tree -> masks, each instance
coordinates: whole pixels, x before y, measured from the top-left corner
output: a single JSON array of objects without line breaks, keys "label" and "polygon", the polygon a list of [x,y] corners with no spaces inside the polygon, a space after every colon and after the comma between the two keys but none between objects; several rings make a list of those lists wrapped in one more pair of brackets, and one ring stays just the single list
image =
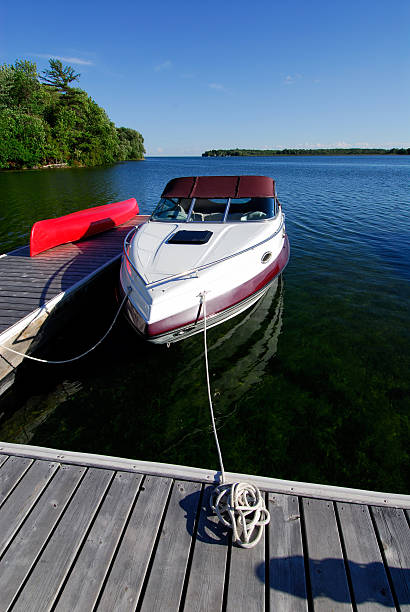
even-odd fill
[{"label": "tree", "polygon": [[143,159],[145,151],[144,144],[144,140],[141,134],[137,131],[130,128],[121,127],[116,129],[119,140],[118,161],[131,160],[138,160]]},{"label": "tree", "polygon": [[13,109],[4,109],[0,111],[0,132],[2,136],[0,140],[0,168],[27,166],[30,167],[43,163],[46,139],[46,126],[44,122],[41,118]]},{"label": "tree", "polygon": [[81,75],[75,72],[73,68],[69,66],[64,66],[60,60],[56,59],[50,59],[49,62],[50,66],[50,70],[44,70],[42,74],[46,75],[41,77],[43,82],[59,91],[67,93],[70,89],[69,84],[79,79]]},{"label": "tree", "polygon": [[60,60],[50,59],[50,70],[44,71],[47,77],[41,77],[45,83],[40,82],[36,64],[26,60],[17,60],[14,65],[0,64],[0,168],[9,168],[30,167],[59,162],[89,166],[108,164],[130,159],[142,159],[144,154],[143,138],[139,132],[126,128],[116,128],[102,108],[82,89],[69,86],[80,77],[70,66],[63,66]]},{"label": "tree", "polygon": [[5,64],[0,67],[0,108],[14,108],[28,113],[37,115],[41,113],[44,107],[43,91],[39,82],[38,77],[36,64],[27,60],[17,60],[14,65],[9,65]]}]

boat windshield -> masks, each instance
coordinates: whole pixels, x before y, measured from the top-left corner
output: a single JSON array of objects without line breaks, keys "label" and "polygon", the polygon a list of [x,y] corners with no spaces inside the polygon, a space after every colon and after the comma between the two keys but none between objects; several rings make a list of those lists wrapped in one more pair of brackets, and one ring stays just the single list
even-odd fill
[{"label": "boat windshield", "polygon": [[151,219],[155,221],[204,222],[234,222],[259,221],[275,217],[278,211],[278,202],[276,198],[260,197],[248,198],[162,198],[152,214]]},{"label": "boat windshield", "polygon": [[188,214],[192,201],[190,198],[161,198],[161,199],[152,214],[151,219],[161,221],[187,221]]}]

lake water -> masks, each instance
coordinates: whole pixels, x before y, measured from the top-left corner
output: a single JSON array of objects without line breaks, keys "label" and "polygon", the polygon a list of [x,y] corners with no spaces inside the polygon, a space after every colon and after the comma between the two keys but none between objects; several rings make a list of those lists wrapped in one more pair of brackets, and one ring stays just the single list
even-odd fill
[{"label": "lake water", "polygon": [[[29,229],[35,220],[135,196],[143,213],[151,212],[166,182],[175,175],[258,174],[274,177],[284,210],[291,247],[291,259],[279,283],[251,310],[209,331],[209,355],[212,390],[226,470],[290,479],[410,493],[409,445],[410,429],[410,158],[402,156],[348,157],[204,158],[149,158],[142,162],[129,162],[105,168],[50,170],[0,173],[0,250],[4,252],[28,242]],[[18,411],[12,418],[0,420],[0,439],[58,448],[218,469],[217,458],[210,426],[203,357],[203,340],[201,335],[171,346],[148,346],[139,340],[124,321],[120,321],[104,344],[89,357],[68,367],[25,364],[15,395],[4,400]],[[57,359],[76,354],[93,343],[106,329],[115,311],[114,280],[101,293],[101,303],[65,329],[41,355]]]}]

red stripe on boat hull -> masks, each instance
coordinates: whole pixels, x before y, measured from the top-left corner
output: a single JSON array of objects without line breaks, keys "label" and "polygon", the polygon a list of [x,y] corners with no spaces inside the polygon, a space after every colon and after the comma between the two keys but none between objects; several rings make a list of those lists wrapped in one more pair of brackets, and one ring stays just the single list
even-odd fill
[{"label": "red stripe on boat hull", "polygon": [[[289,241],[286,234],[282,251],[273,263],[260,273],[245,283],[213,299],[207,300],[207,316],[221,312],[231,307],[248,298],[262,289],[276,278],[283,270],[287,264],[289,259],[290,249]],[[148,340],[160,336],[195,322],[198,311],[198,306],[196,306],[157,322],[146,325],[145,334]],[[202,320],[202,315],[198,320]]]}]

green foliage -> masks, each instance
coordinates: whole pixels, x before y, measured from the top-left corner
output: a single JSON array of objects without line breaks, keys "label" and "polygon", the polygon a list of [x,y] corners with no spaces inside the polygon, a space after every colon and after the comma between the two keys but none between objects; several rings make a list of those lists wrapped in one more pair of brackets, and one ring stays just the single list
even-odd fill
[{"label": "green foliage", "polygon": [[46,126],[41,118],[16,110],[8,108],[0,110],[0,168],[28,166],[26,167],[32,167],[42,162],[45,152],[46,139],[47,135]]},{"label": "green foliage", "polygon": [[137,131],[129,128],[121,127],[116,129],[119,140],[119,160],[137,160],[142,158],[145,154],[144,141],[143,136]]},{"label": "green foliage", "polygon": [[29,167],[54,163],[64,163],[89,166],[111,164],[119,161],[143,159],[144,153],[143,138],[139,132],[128,128],[116,128],[102,108],[82,89],[70,87],[71,83],[79,78],[72,68],[52,59],[50,63],[50,70],[44,71],[47,77],[41,77],[44,83],[40,83],[36,64],[26,60],[17,60],[14,65],[0,65],[0,168],[10,168]]},{"label": "green foliage", "polygon": [[293,149],[271,150],[234,149],[223,150],[223,149],[205,151],[201,156],[206,157],[246,156],[277,156],[290,155],[294,156],[303,155],[307,155],[311,156],[318,155],[356,155],[401,154],[410,154],[410,149],[375,149],[347,148],[339,149]]},{"label": "green foliage", "polygon": [[73,68],[69,66],[64,66],[60,60],[54,59],[50,59],[49,62],[50,66],[50,70],[44,70],[42,74],[46,75],[41,77],[42,81],[49,86],[53,87],[59,91],[66,92],[70,89],[69,84],[79,79],[80,74],[75,72]]}]

